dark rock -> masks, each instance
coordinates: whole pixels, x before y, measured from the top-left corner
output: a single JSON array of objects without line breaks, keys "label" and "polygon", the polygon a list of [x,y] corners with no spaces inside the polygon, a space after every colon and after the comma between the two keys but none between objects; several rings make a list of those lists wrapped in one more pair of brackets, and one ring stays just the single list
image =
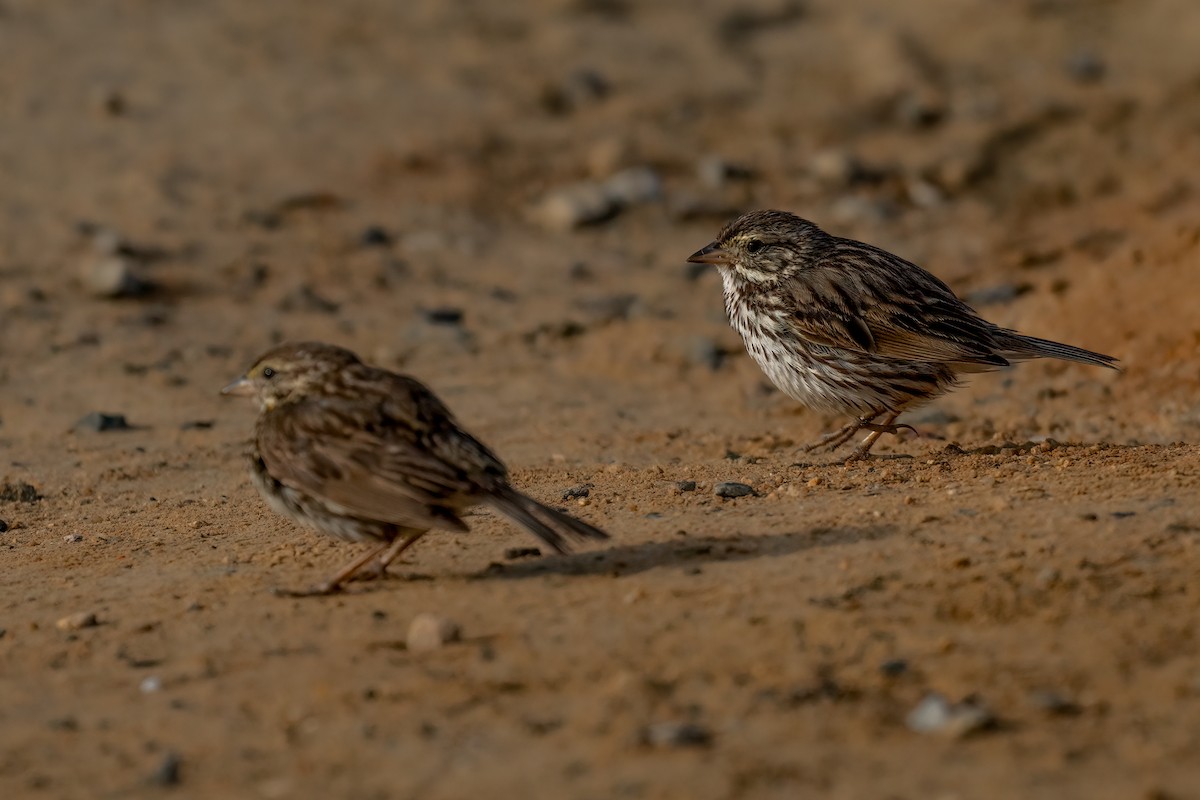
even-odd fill
[{"label": "dark rock", "polygon": [[365,247],[385,247],[390,246],[393,242],[393,237],[388,231],[380,226],[372,225],[364,229],[359,237],[359,244]]},{"label": "dark rock", "polygon": [[542,91],[540,101],[543,108],[550,113],[558,115],[571,113],[590,104],[598,103],[608,97],[611,91],[610,83],[598,72],[588,69],[577,69],[556,85],[546,86]]},{"label": "dark rock", "polygon": [[8,523],[4,520],[0,518],[0,533],[7,532],[9,528]]},{"label": "dark rock", "polygon": [[1029,702],[1036,708],[1045,712],[1050,715],[1063,716],[1073,716],[1081,713],[1082,709],[1079,704],[1068,697],[1054,690],[1036,690],[1029,695]]},{"label": "dark rock", "polygon": [[716,372],[724,363],[728,353],[723,347],[714,340],[708,337],[699,335],[694,335],[686,338],[682,345],[687,361],[691,364],[705,367]]},{"label": "dark rock", "polygon": [[525,558],[537,557],[541,556],[541,550],[536,547],[516,547],[505,549],[504,554],[505,558],[509,560],[515,560]]},{"label": "dark rock", "polygon": [[880,665],[880,670],[886,677],[893,678],[898,677],[908,672],[909,668],[908,662],[903,659],[891,659],[884,662]]},{"label": "dark rock", "polygon": [[714,488],[714,492],[718,497],[727,498],[736,498],[755,494],[753,488],[747,484],[736,482],[724,482],[717,484]]},{"label": "dark rock", "polygon": [[697,485],[695,481],[691,480],[684,480],[682,481],[678,481],[675,485],[679,492],[683,493],[696,491]]},{"label": "dark rock", "polygon": [[132,429],[123,414],[113,414],[102,412],[92,412],[79,419],[73,426],[71,430],[99,432],[127,430]]},{"label": "dark rock", "polygon": [[462,309],[451,307],[439,307],[441,308],[422,309],[421,312],[426,321],[431,324],[456,326],[462,324],[464,317],[464,313]]},{"label": "dark rock", "polygon": [[573,281],[584,281],[591,280],[594,276],[589,266],[585,262],[579,261],[571,263],[567,273],[569,279]]},{"label": "dark rock", "polygon": [[581,485],[567,489],[562,493],[562,500],[580,499],[589,497],[591,488],[593,488],[593,484],[586,483]]},{"label": "dark rock", "polygon": [[1107,66],[1103,59],[1095,53],[1087,51],[1081,51],[1073,54],[1066,60],[1065,67],[1067,72],[1073,79],[1082,84],[1091,84],[1100,82],[1106,76]]},{"label": "dark rock", "polygon": [[175,786],[181,782],[181,771],[182,759],[176,752],[167,752],[160,764],[151,775],[148,780],[149,784],[160,786]]},{"label": "dark rock", "polygon": [[15,483],[6,483],[0,486],[0,502],[23,502],[28,503],[35,502],[42,498],[34,486],[24,482],[17,482]]}]

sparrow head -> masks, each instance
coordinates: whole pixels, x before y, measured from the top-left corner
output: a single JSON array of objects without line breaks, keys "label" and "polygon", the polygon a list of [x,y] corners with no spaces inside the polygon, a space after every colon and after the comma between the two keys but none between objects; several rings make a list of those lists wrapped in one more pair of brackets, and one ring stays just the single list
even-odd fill
[{"label": "sparrow head", "polygon": [[785,279],[812,264],[829,236],[813,223],[788,212],[773,210],[747,212],[724,227],[714,241],[688,258],[688,262],[714,264],[724,274],[757,284],[773,284]]},{"label": "sparrow head", "polygon": [[311,394],[328,391],[340,383],[339,376],[342,370],[361,363],[355,354],[343,348],[316,342],[283,344],[267,351],[238,379],[221,390],[222,395],[254,397],[263,411],[270,410],[280,404],[299,400]]}]

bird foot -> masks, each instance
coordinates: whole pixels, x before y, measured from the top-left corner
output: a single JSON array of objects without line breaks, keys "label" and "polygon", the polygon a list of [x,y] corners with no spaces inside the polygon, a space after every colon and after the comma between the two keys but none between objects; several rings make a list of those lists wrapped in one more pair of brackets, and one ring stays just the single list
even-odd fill
[{"label": "bird foot", "polygon": [[815,442],[801,448],[803,452],[808,453],[819,449],[826,448],[831,451],[839,447],[853,437],[856,432],[866,424],[859,419],[835,431],[823,436]]},{"label": "bird foot", "polygon": [[881,424],[873,421],[880,415],[860,417],[842,428],[823,437],[816,442],[803,448],[805,453],[821,448],[827,448],[832,451],[846,443],[861,430],[868,430],[869,434],[859,447],[841,463],[849,463],[867,458],[872,447],[883,433],[896,434],[905,428],[919,437],[921,433],[910,425],[893,423],[899,412],[891,412]]}]

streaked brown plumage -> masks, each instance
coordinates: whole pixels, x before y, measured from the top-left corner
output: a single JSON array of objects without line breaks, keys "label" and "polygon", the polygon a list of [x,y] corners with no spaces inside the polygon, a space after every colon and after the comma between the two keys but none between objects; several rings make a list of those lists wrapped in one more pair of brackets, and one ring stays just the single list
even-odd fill
[{"label": "streaked brown plumage", "polygon": [[488,504],[530,531],[557,552],[569,552],[567,539],[606,539],[605,532],[527,497],[509,484],[505,466],[488,448],[460,428],[448,408],[427,388],[413,378],[363,364],[351,351],[331,345],[311,342],[278,346],[261,356],[241,378],[224,389],[222,393],[255,397],[260,408],[254,444],[249,455],[252,480],[273,510],[339,539],[376,545],[310,593],[331,593],[377,559],[379,571],[429,530],[468,531],[460,513],[473,505]]},{"label": "streaked brown plumage", "polygon": [[727,225],[713,242],[690,256],[689,262],[715,264],[721,273],[728,316],[754,359],[778,388],[803,404],[816,409],[854,415],[855,421],[806,448],[839,447],[862,428],[871,432],[848,460],[865,457],[880,435],[906,426],[893,424],[900,413],[935,398],[958,385],[960,374],[995,370],[1029,358],[1056,358],[1116,369],[1113,357],[1001,328],[983,319],[936,277],[904,259],[862,242],[831,236],[812,223],[785,211],[750,211]]}]

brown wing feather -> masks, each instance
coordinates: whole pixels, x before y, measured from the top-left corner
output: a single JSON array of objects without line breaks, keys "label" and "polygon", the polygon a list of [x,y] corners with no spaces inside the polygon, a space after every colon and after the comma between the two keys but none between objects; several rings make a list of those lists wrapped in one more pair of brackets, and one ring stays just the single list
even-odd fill
[{"label": "brown wing feather", "polygon": [[378,374],[361,376],[376,390],[353,399],[337,396],[312,398],[267,412],[258,426],[258,450],[268,470],[280,482],[341,507],[353,515],[409,527],[468,530],[457,514],[482,483],[504,478],[504,467],[486,447],[459,429],[447,410],[427,388],[410,379],[376,370]]},{"label": "brown wing feather", "polygon": [[892,358],[945,364],[969,371],[993,369],[1009,365],[999,353],[995,338],[999,329],[979,317],[935,276],[884,251],[857,242],[838,240],[833,254],[814,267],[801,271],[792,289],[796,312],[790,323],[798,335],[822,345]]}]

